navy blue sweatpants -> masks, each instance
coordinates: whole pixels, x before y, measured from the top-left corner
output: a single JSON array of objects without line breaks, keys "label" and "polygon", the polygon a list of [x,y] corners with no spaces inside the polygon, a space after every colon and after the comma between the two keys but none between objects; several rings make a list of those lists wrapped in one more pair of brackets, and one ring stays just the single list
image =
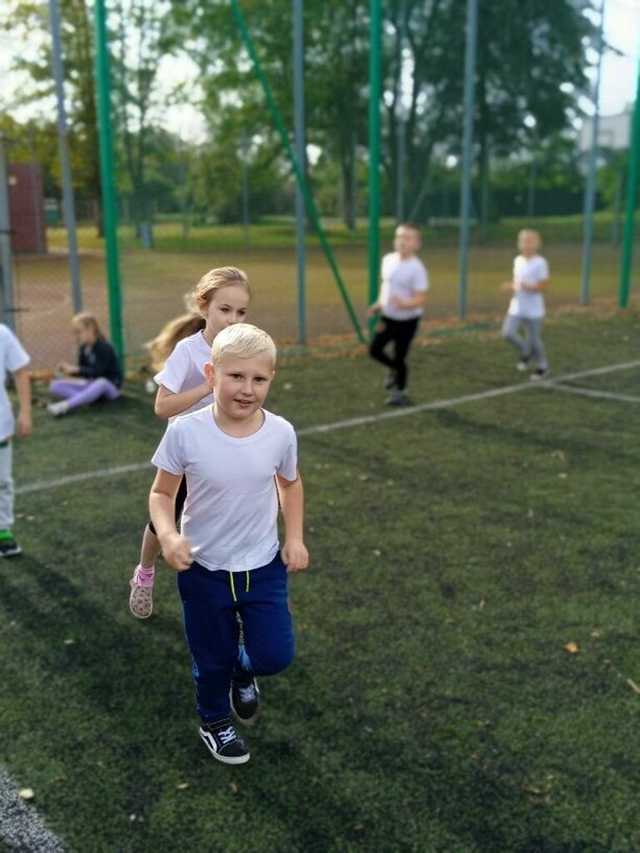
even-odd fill
[{"label": "navy blue sweatpants", "polygon": [[230,714],[229,693],[232,675],[238,664],[238,643],[239,629],[235,612],[240,612],[243,625],[245,645],[255,676],[272,675],[285,669],[293,660],[295,648],[292,619],[288,606],[287,571],[279,553],[270,564],[247,572],[211,571],[194,562],[188,570],[178,573],[177,580],[183,607],[185,631],[193,662],[192,670],[196,687],[198,712],[203,721],[216,721]]}]

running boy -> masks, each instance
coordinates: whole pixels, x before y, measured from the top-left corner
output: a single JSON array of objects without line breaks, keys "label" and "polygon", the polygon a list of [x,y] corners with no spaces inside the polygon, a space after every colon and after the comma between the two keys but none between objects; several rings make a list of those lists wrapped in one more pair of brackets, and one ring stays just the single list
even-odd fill
[{"label": "running boy", "polygon": [[[14,522],[14,489],[12,473],[12,439],[15,431],[19,437],[27,437],[32,431],[30,372],[28,368],[30,358],[12,331],[5,324],[0,324],[0,558],[16,556],[21,553],[21,548],[15,540],[11,529]],[[6,389],[6,380],[8,371],[13,375],[19,402],[19,413],[16,425],[11,405]]]},{"label": "running boy", "polygon": [[[370,345],[370,356],[390,369],[384,386],[392,392],[386,401],[387,405],[404,406],[410,403],[406,393],[408,369],[406,362],[409,349],[422,315],[426,292],[429,286],[427,270],[417,255],[421,245],[421,237],[418,227],[410,223],[403,223],[396,228],[394,240],[394,252],[384,255],[381,271],[382,282],[379,298],[368,310],[369,316],[380,315],[375,335]],[[385,351],[389,343],[393,343],[393,356],[388,355]]]},{"label": "running boy", "polygon": [[[307,569],[308,553],[303,540],[303,489],[297,466],[297,440],[291,424],[262,408],[275,373],[276,349],[270,336],[250,324],[239,323],[222,330],[215,338],[205,372],[214,403],[171,422],[152,460],[158,470],[150,495],[150,512],[166,561],[178,571],[178,587],[183,606],[185,631],[192,658],[202,739],[216,760],[233,765],[249,761],[249,748],[236,731],[229,711],[249,724],[254,719],[235,713],[238,703],[246,707],[246,692],[257,694],[256,675],[273,675],[287,668],[294,655],[294,635],[287,594],[287,573]],[[173,503],[184,474],[188,483],[180,534],[176,529]],[[243,620],[244,638],[252,669],[242,669],[238,661],[238,612]],[[284,519],[286,541],[280,553],[277,528],[278,502]]]},{"label": "running boy", "polygon": [[[529,370],[529,362],[533,359],[536,367],[530,378],[534,380],[542,379],[547,375],[549,368],[541,335],[545,311],[544,292],[549,283],[549,267],[545,258],[538,254],[541,244],[541,239],[537,230],[525,229],[518,233],[518,248],[520,253],[514,260],[512,281],[505,283],[504,289],[514,291],[502,329],[503,338],[508,341],[516,348],[521,356],[516,369],[523,371]],[[527,331],[527,338],[522,337],[519,333],[520,325]]]},{"label": "running boy", "polygon": [[[219,331],[234,323],[245,320],[251,295],[246,274],[238,268],[229,266],[211,269],[199,281],[189,299],[196,311],[168,323],[150,347],[154,362],[159,369],[153,379],[158,386],[154,412],[162,418],[168,419],[211,405],[211,390],[203,372],[205,363],[210,360],[212,342]],[[153,591],[155,576],[155,562],[160,553],[160,547],[154,526],[151,521],[145,528],[141,545],[139,562],[130,581],[129,607],[132,614],[141,620],[150,617],[153,610]],[[186,495],[186,482],[184,478],[176,495],[175,513],[176,521],[180,518]]]}]

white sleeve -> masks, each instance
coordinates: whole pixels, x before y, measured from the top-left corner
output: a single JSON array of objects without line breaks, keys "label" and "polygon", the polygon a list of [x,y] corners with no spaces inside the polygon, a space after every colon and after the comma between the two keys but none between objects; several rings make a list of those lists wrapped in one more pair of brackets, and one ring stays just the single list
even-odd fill
[{"label": "white sleeve", "polygon": [[13,373],[27,366],[30,362],[30,357],[13,332],[6,326],[3,331],[6,339],[6,368]]},{"label": "white sleeve", "polygon": [[184,385],[188,373],[189,365],[189,354],[187,348],[181,345],[181,341],[174,349],[168,358],[163,368],[154,377],[154,381],[157,385],[161,385],[174,394],[180,393]]},{"label": "white sleeve", "polygon": [[548,279],[550,274],[548,262],[544,257],[540,257],[538,267],[538,282],[544,281]]},{"label": "white sleeve", "polygon": [[288,437],[288,442],[277,469],[277,473],[285,480],[292,482],[297,479],[298,466],[297,451],[297,438],[293,427],[290,427],[290,433]]},{"label": "white sleeve", "polygon": [[152,458],[152,463],[155,467],[171,474],[178,475],[184,474],[185,470],[180,438],[179,421],[173,421],[168,427],[161,441]]},{"label": "white sleeve", "polygon": [[415,292],[423,292],[429,289],[428,273],[423,263],[419,259],[416,265],[416,272],[415,272],[413,288]]}]

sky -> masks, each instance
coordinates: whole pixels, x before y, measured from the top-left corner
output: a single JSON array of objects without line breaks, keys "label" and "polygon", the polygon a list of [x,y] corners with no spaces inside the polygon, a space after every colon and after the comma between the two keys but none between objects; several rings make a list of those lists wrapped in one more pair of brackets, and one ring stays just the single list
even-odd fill
[{"label": "sky", "polygon": [[[640,0],[606,0],[605,37],[608,44],[624,55],[618,57],[612,50],[606,53],[603,60],[600,94],[600,109],[602,115],[612,115],[620,112],[634,100],[637,75],[638,54],[640,50]],[[24,120],[36,114],[53,115],[54,105],[52,101],[38,105],[20,106],[15,103],[24,80],[8,71],[16,48],[15,42],[10,35],[0,31],[0,111],[7,109],[18,120]],[[162,114],[167,123],[168,129],[192,140],[202,134],[202,124],[196,110],[186,104],[163,109]],[[179,60],[167,59],[161,68],[160,77],[168,91],[175,79],[197,76],[192,64]]]}]

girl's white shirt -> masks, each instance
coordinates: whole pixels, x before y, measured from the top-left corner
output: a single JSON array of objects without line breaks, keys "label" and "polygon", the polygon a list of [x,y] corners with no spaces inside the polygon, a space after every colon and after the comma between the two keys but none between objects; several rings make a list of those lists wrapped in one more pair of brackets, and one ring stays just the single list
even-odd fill
[{"label": "girl's white shirt", "polygon": [[[191,390],[205,382],[204,366],[211,358],[211,347],[206,340],[202,331],[200,331],[178,342],[162,369],[154,377],[155,384],[164,386],[168,391],[176,394]],[[185,411],[180,413],[181,416],[211,405],[213,401],[213,394],[208,394]]]}]

